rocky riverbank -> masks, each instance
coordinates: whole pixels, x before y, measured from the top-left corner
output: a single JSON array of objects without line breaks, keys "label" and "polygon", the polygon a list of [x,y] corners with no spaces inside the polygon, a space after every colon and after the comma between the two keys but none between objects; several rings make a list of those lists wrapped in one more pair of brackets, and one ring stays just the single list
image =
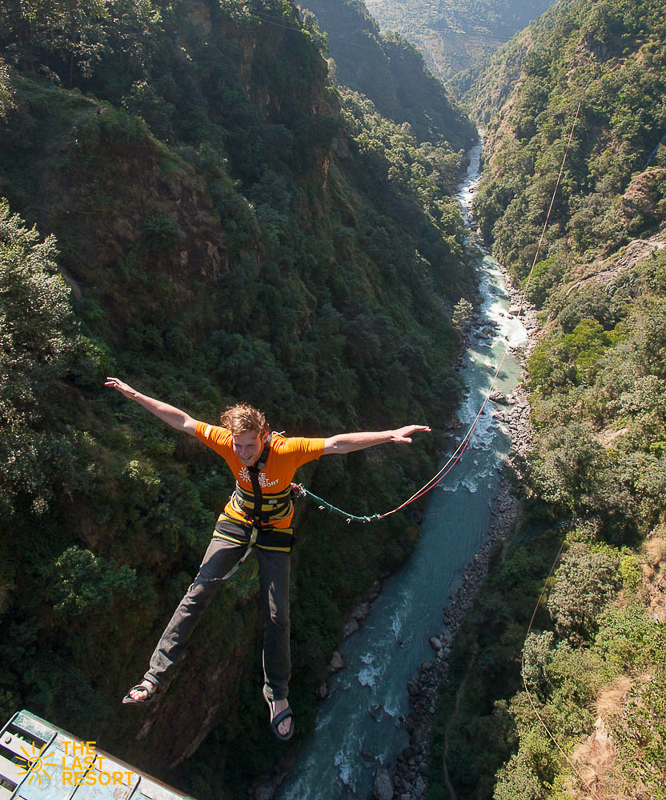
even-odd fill
[{"label": "rocky riverbank", "polygon": [[[510,534],[521,511],[521,503],[516,495],[510,475],[510,467],[516,455],[528,453],[532,443],[532,431],[529,419],[529,407],[524,389],[520,386],[507,397],[498,391],[491,393],[490,398],[496,407],[492,414],[507,426],[511,439],[511,452],[505,463],[500,482],[500,487],[491,512],[491,525],[487,541],[474,557],[466,569],[460,586],[444,611],[442,625],[437,634],[430,639],[434,657],[422,664],[417,675],[413,676],[407,684],[411,708],[406,724],[410,734],[409,744],[398,757],[395,764],[378,768],[375,778],[373,793],[374,800],[419,800],[424,797],[428,786],[429,741],[440,683],[447,677],[451,644],[466,615],[471,609],[479,587],[487,575],[492,551]],[[539,328],[536,311],[511,285],[509,277],[505,274],[506,287],[511,299],[509,314],[520,318],[528,333],[528,340],[516,355],[524,364],[538,338]],[[494,334],[493,327],[476,315],[470,335],[486,339]]]}]

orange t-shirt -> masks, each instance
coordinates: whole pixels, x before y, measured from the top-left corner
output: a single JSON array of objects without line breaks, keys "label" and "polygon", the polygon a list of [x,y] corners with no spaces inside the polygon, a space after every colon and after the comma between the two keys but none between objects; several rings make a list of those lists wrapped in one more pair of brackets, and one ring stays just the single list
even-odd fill
[{"label": "orange t-shirt", "polygon": [[[260,485],[267,494],[276,494],[288,490],[298,467],[321,456],[324,450],[325,438],[285,437],[277,433],[272,433],[269,454],[266,463],[258,476]],[[198,422],[196,428],[196,435],[199,440],[224,458],[242,489],[251,493],[252,487],[249,471],[238,458],[233,449],[233,437],[229,429]],[[248,520],[234,509],[230,500],[225,507],[224,514],[247,525]],[[276,528],[290,528],[293,511],[287,516],[271,524]]]}]

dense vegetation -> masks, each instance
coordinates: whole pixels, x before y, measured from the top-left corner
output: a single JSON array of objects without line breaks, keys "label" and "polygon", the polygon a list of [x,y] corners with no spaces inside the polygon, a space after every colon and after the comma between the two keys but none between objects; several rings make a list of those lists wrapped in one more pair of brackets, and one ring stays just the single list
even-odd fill
[{"label": "dense vegetation", "polygon": [[482,62],[514,34],[536,18],[552,4],[551,0],[540,0],[533,2],[517,0],[367,0],[367,6],[384,31],[397,31],[418,47],[423,54],[430,69],[441,78],[448,79],[468,70],[477,72]]},{"label": "dense vegetation", "polygon": [[[5,195],[0,218],[1,427],[0,613],[2,617],[0,717],[24,706],[189,790],[197,797],[239,796],[246,776],[271,765],[279,752],[271,737],[259,688],[257,581],[250,568],[237,575],[207,613],[171,690],[148,716],[120,713],[119,699],[143,672],[154,642],[195,571],[231,482],[214,456],[101,386],[111,373],[203,419],[214,421],[226,403],[242,398],[261,406],[275,428],[305,435],[426,421],[436,428],[456,405],[460,388],[451,363],[460,338],[451,322],[452,307],[471,289],[471,275],[462,252],[462,220],[450,194],[470,125],[453,113],[450,140],[417,138],[409,126],[387,120],[366,97],[328,87],[319,29],[287,0],[53,2],[3,2],[0,11],[0,194]],[[294,684],[292,697],[302,733],[312,724],[314,697],[332,650],[340,640],[344,613],[363,590],[408,554],[418,534],[407,518],[359,529],[303,505],[300,509],[293,605]],[[400,452],[385,450],[326,460],[302,475],[321,494],[359,514],[389,508],[431,467],[441,444],[436,435]],[[211,730],[205,747],[175,773]]]},{"label": "dense vegetation", "polygon": [[[666,297],[666,250],[642,259],[601,288],[595,280],[565,305],[562,312],[576,317],[583,302],[600,310],[618,309],[621,319],[608,334],[594,318],[581,319],[570,334],[549,333],[536,348],[529,362],[531,401],[539,440],[524,469],[530,515],[578,521],[567,526],[564,554],[543,598],[539,597],[562,536],[538,533],[551,523],[541,521],[512,546],[504,562],[499,561],[455,649],[449,692],[444,695],[435,751],[441,758],[444,729],[449,726],[448,772],[459,797],[534,798],[583,795],[594,781],[596,796],[630,796],[643,785],[650,796],[662,797],[666,748],[666,619],[663,612],[666,569],[664,438],[663,376],[666,366],[661,334]],[[459,718],[449,725],[455,690],[465,679],[466,685]],[[437,779],[431,797],[447,797]],[[539,610],[529,637],[525,639],[533,609]],[[479,654],[470,666],[470,652]]]},{"label": "dense vegetation", "polygon": [[[524,535],[497,557],[496,568],[458,642],[435,740],[431,797],[449,797],[441,762],[448,741],[445,762],[457,797],[533,800],[549,797],[664,797],[666,751],[666,618],[663,611],[666,586],[666,418],[664,414],[666,302],[664,95],[666,87],[666,52],[662,3],[609,0],[592,4],[575,0],[558,6],[514,40],[497,58],[472,99],[483,122],[488,123],[486,173],[473,208],[483,234],[531,300],[542,309],[543,335],[529,359],[526,378],[537,442],[518,472],[525,499]],[[542,250],[536,249],[576,114],[576,124]],[[456,690],[463,685],[460,714],[453,714]]]},{"label": "dense vegetation", "polygon": [[531,299],[542,302],[541,292],[561,283],[581,263],[615,251],[636,236],[658,230],[664,215],[664,169],[666,149],[662,145],[664,118],[662,99],[666,80],[666,48],[660,3],[570,3],[547,14],[509,46],[502,60],[490,67],[490,74],[505,80],[503,92],[498,91],[497,80],[488,80],[475,97],[475,108],[485,122],[503,101],[510,113],[500,112],[489,126],[486,181],[474,205],[484,236],[492,239],[498,256],[516,278],[523,279],[530,268],[572,125],[576,122],[575,131],[531,291]]}]

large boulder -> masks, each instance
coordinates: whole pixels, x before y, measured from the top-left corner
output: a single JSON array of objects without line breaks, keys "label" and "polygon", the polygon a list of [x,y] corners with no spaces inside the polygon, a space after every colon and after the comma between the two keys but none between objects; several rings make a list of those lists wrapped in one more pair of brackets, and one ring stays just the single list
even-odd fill
[{"label": "large boulder", "polygon": [[393,800],[394,796],[394,791],[392,779],[387,768],[383,766],[379,766],[376,772],[373,787],[373,800]]},{"label": "large boulder", "polygon": [[500,389],[495,388],[489,395],[489,399],[493,402],[508,405],[510,404],[510,402],[504,393],[499,390]]},{"label": "large boulder", "polygon": [[343,655],[339,651],[335,651],[332,656],[331,661],[329,665],[329,672],[337,672],[344,669],[348,666],[346,661]]}]

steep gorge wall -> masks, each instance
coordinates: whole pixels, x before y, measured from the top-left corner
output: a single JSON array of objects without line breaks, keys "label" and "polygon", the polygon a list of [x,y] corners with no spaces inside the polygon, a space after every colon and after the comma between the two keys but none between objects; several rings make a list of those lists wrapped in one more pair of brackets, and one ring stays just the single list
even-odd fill
[{"label": "steep gorge wall", "polygon": [[466,152],[476,139],[476,131],[464,114],[448,97],[443,84],[431,74],[418,50],[404,38],[393,33],[381,35],[377,23],[370,15],[364,3],[353,0],[307,0],[302,7],[315,14],[319,27],[326,32],[328,50],[335,63],[335,81],[365,95],[372,100],[381,114],[399,124],[409,123],[419,142],[447,140],[454,151]]},{"label": "steep gorge wall", "polygon": [[[58,241],[57,266],[70,285],[74,322],[61,330],[72,351],[58,371],[35,368],[32,416],[12,418],[23,451],[36,454],[4,499],[6,515],[0,529],[4,670],[1,700],[4,717],[22,705],[201,797],[237,796],[247,775],[269,767],[282,752],[272,740],[260,691],[258,585],[250,570],[233,581],[211,607],[169,692],[148,713],[120,708],[119,699],[144,671],[151,649],[197,566],[230,483],[214,456],[100,387],[106,374],[115,374],[201,418],[214,421],[225,403],[243,398],[265,409],[273,427],[307,435],[425,421],[437,427],[458,399],[451,358],[458,341],[449,310],[472,283],[461,253],[462,227],[453,202],[421,176],[436,171],[413,138],[334,92],[325,82],[326,68],[312,35],[303,29],[290,2],[263,3],[185,3],[146,18],[138,5],[123,20],[86,18],[69,44],[50,37],[75,11],[57,6],[57,19],[38,18],[28,41],[19,7],[3,10],[2,53],[10,65],[14,107],[0,124],[0,189],[16,212]],[[406,557],[418,533],[406,518],[361,530],[304,505],[299,511],[293,610],[295,679],[292,697],[302,731],[312,724],[314,696],[341,632],[344,612],[367,586]],[[324,461],[301,476],[327,497],[359,514],[392,507],[432,466],[442,441],[435,436],[399,453],[388,450]],[[103,42],[98,60],[84,65],[83,43]],[[15,457],[2,443],[3,468]],[[17,339],[12,347],[29,352],[30,341]],[[46,435],[60,436],[55,453]]]}]

